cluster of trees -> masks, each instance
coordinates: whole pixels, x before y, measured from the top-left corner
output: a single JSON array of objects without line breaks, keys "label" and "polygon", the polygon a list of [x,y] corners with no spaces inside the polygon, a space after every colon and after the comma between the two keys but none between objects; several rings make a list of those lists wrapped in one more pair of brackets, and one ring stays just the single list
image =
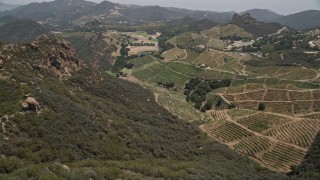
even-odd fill
[{"label": "cluster of trees", "polygon": [[122,43],[121,46],[120,52],[120,56],[117,57],[112,67],[112,71],[118,76],[123,76],[123,73],[120,71],[124,68],[132,69],[134,65],[135,64],[129,63],[130,58],[135,58],[135,56],[129,56],[130,47],[129,49],[127,44]]},{"label": "cluster of trees", "polygon": [[162,86],[168,89],[172,89],[175,88],[175,83],[171,82],[164,82],[160,81],[156,84],[158,84],[158,86]]},{"label": "cluster of trees", "polygon": [[173,48],[174,48],[174,45],[167,43],[168,40],[179,34],[178,32],[172,32],[166,31],[162,33],[158,38],[158,44],[160,53],[164,52]]},{"label": "cluster of trees", "polygon": [[142,43],[130,43],[130,46],[154,46],[157,44],[153,43],[146,43],[140,42]]},{"label": "cluster of trees", "polygon": [[228,36],[220,37],[220,40],[229,40],[233,42],[234,41],[242,41],[240,40],[246,41],[250,41],[250,39],[245,37],[234,35],[232,36]]},{"label": "cluster of trees", "polygon": [[[225,87],[229,87],[231,83],[231,80],[223,80],[217,81],[219,80],[208,81],[204,81],[199,79],[193,78],[185,85],[185,88],[184,95],[186,95],[186,100],[195,103],[194,107],[199,110],[203,111],[203,112],[212,108],[213,104],[212,105],[213,101],[208,101],[203,106],[203,102],[206,101],[207,95],[210,92],[218,88]],[[222,100],[221,102],[216,106],[220,106],[222,104]]]}]

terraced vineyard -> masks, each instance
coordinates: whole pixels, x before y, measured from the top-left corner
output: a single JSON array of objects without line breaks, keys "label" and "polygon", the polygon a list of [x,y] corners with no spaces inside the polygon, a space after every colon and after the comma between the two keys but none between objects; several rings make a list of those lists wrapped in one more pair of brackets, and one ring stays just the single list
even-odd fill
[{"label": "terraced vineyard", "polygon": [[262,99],[265,92],[265,90],[261,89],[263,90],[257,90],[249,92],[239,94],[235,95],[234,100],[234,101],[245,100],[260,100]]},{"label": "terraced vineyard", "polygon": [[256,113],[258,114],[251,115],[249,116],[238,120],[238,122],[246,126],[250,129],[259,132],[261,132],[273,127],[276,127],[283,124],[292,121],[288,118],[287,118],[271,114],[263,113]]},{"label": "terraced vineyard", "polygon": [[320,112],[315,112],[317,113],[313,113],[305,114],[304,117],[314,119],[320,119]]},{"label": "terraced vineyard", "polygon": [[228,114],[233,118],[237,118],[235,119],[242,117],[255,114],[257,112],[255,111],[244,109],[239,109],[236,108],[228,110]]},{"label": "terraced vineyard", "polygon": [[240,142],[234,145],[233,147],[237,152],[248,155],[257,157],[255,155],[260,152],[267,151],[267,150],[271,145],[272,147],[272,142],[266,138],[257,136],[252,136],[240,141]]},{"label": "terraced vineyard", "polygon": [[264,100],[269,101],[288,101],[288,95],[287,97],[288,91],[286,90],[282,90],[272,89],[268,89],[267,93],[264,99]]},{"label": "terraced vineyard", "polygon": [[227,118],[227,111],[225,110],[220,110],[218,111],[215,110],[207,112],[210,113],[214,120],[223,120]]},{"label": "terraced vineyard", "polygon": [[272,168],[276,170],[288,171],[290,170],[292,165],[296,165],[300,163],[303,159],[305,155],[305,152],[301,150],[295,148],[284,144],[278,143],[272,150],[268,152],[263,155],[262,160],[265,164]]},{"label": "terraced vineyard", "polygon": [[205,127],[210,134],[211,135],[220,140],[227,143],[230,142],[244,138],[250,136],[254,135],[239,126],[235,125],[234,123],[228,122],[227,121],[217,126],[215,126],[215,123],[213,126],[210,124],[205,125]]},{"label": "terraced vineyard", "polygon": [[298,145],[302,147],[309,147],[313,141],[316,135],[320,130],[320,120],[304,119],[303,120],[293,121],[285,124],[277,128],[271,129],[263,133],[268,136],[269,136],[294,144]]}]

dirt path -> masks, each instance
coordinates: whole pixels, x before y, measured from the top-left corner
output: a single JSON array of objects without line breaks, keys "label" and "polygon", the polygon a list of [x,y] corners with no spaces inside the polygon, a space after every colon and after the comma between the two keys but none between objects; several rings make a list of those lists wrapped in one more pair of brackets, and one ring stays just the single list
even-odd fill
[{"label": "dirt path", "polygon": [[184,60],[188,58],[188,54],[186,49],[184,49],[185,57],[181,59]]},{"label": "dirt path", "polygon": [[155,102],[158,103],[159,101],[158,102],[159,96],[159,94],[158,93],[154,93],[155,98]]}]

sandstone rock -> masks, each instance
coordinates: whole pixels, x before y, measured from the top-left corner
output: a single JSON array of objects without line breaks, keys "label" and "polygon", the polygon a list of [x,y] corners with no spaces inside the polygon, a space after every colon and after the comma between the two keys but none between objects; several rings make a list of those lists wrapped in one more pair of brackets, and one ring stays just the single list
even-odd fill
[{"label": "sandstone rock", "polygon": [[4,62],[1,58],[0,60],[0,69],[3,69],[3,66]]},{"label": "sandstone rock", "polygon": [[242,15],[240,15],[236,13],[235,15],[234,13],[233,20],[245,22],[243,23],[248,24],[252,24],[257,22],[257,21],[256,19],[252,17],[250,13],[246,13]]},{"label": "sandstone rock", "polygon": [[21,107],[22,105],[22,110],[25,111],[31,111],[36,112],[40,111],[40,105],[36,100],[36,99],[32,97],[28,97],[23,103],[22,101]]},{"label": "sandstone rock", "polygon": [[64,170],[68,172],[70,172],[70,168],[66,165],[62,165],[63,170]]},{"label": "sandstone rock", "polygon": [[60,56],[63,60],[67,60],[67,58],[66,54],[62,51],[60,51]]},{"label": "sandstone rock", "polygon": [[68,50],[71,50],[70,44],[69,44],[66,42],[62,42],[60,43],[62,47]]},{"label": "sandstone rock", "polygon": [[30,46],[32,50],[37,51],[38,49],[38,45],[34,44],[36,43],[31,43]]}]

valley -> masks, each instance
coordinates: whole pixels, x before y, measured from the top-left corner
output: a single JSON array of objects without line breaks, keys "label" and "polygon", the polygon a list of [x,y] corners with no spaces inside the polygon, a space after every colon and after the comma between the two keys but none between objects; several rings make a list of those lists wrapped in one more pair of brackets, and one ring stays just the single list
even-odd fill
[{"label": "valley", "polygon": [[315,16],[320,18],[319,10],[312,10],[290,15],[281,15],[267,9],[252,9],[242,12],[218,12],[153,6],[128,5],[105,1],[98,3],[82,0],[55,0],[55,1],[27,4],[0,12],[0,179],[315,179],[319,178],[320,106],[320,24]]}]

